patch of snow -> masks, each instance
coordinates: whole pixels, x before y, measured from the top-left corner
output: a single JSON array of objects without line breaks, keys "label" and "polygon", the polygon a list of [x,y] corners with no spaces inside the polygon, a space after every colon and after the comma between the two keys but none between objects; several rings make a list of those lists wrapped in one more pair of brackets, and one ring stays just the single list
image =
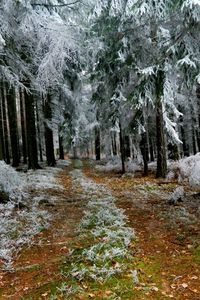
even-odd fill
[{"label": "patch of snow", "polygon": [[181,185],[180,187],[177,187],[171,195],[168,202],[170,203],[168,204],[177,204],[179,202],[183,201],[184,196],[185,194],[184,189]]},{"label": "patch of snow", "polygon": [[[113,171],[116,172],[120,172],[122,168],[122,165],[120,157],[116,156],[115,156],[107,162],[105,166],[97,165],[95,168],[100,171],[105,172],[109,172]],[[125,162],[125,166],[126,172],[130,173],[134,173],[139,170],[141,169],[141,167],[130,159],[129,160]]]},{"label": "patch of snow", "polygon": [[196,188],[200,188],[200,162],[199,160],[197,164],[196,162],[196,164],[193,168],[191,173],[189,177],[189,183],[191,187]]},{"label": "patch of snow", "polygon": [[11,200],[20,201],[24,198],[23,197],[27,196],[26,191],[26,181],[15,169],[8,165],[3,161],[0,161],[0,189],[8,194]]},{"label": "patch of snow", "polygon": [[181,182],[185,180],[188,180],[191,187],[196,188],[200,188],[200,153],[195,154],[197,155],[193,155],[182,159],[176,162],[171,162],[170,167],[169,165],[170,173],[172,172],[176,175],[177,174],[179,178],[180,183]]}]

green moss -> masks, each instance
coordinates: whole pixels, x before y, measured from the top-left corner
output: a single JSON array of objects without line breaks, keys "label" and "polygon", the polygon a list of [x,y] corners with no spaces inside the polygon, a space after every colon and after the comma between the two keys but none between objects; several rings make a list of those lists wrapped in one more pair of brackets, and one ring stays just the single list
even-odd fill
[{"label": "green moss", "polygon": [[194,254],[195,261],[199,264],[200,264],[200,246],[199,246],[195,249]]},{"label": "green moss", "polygon": [[41,286],[36,290],[34,292],[20,298],[22,300],[31,300],[40,299],[44,298],[41,296],[46,293],[48,293],[48,295],[53,295],[57,293],[57,287],[61,285],[61,283],[53,281],[48,283],[47,283]]}]

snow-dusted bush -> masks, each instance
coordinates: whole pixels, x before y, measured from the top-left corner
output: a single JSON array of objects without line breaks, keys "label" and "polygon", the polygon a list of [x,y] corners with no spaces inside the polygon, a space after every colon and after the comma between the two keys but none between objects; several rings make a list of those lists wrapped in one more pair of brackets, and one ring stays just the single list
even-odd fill
[{"label": "snow-dusted bush", "polygon": [[200,159],[193,168],[191,173],[189,177],[189,183],[191,187],[196,188],[200,188]]},{"label": "snow-dusted bush", "polygon": [[[100,171],[105,172],[109,172],[113,171],[116,172],[120,172],[122,168],[122,165],[120,157],[116,156],[114,156],[107,162],[105,166],[99,165],[98,164],[95,168]],[[141,169],[141,167],[136,163],[130,159],[129,160],[125,162],[125,167],[127,172],[134,173],[136,171]]]},{"label": "snow-dusted bush", "polygon": [[170,176],[170,179],[176,176],[178,176],[180,181],[181,182],[185,180],[188,180],[190,185],[195,188],[200,188],[200,153],[195,154],[197,155],[193,155],[182,159],[176,162],[172,162],[170,163],[169,168],[170,171],[168,175],[168,179]]},{"label": "snow-dusted bush", "polygon": [[178,186],[170,196],[169,201],[168,199],[169,204],[176,204],[181,201],[183,201],[184,195],[185,194],[184,189],[181,185],[179,188]]},{"label": "snow-dusted bush", "polygon": [[3,161],[0,161],[0,189],[8,194],[11,200],[19,201],[23,200],[21,199],[26,196],[25,190],[26,184],[26,182],[19,173],[15,171],[15,169],[8,165]]},{"label": "snow-dusted bush", "polygon": [[185,158],[181,159],[179,162],[179,164],[180,174],[182,178],[189,178],[192,174],[194,172],[194,168],[198,165],[200,164],[200,153],[196,153],[198,154]]}]

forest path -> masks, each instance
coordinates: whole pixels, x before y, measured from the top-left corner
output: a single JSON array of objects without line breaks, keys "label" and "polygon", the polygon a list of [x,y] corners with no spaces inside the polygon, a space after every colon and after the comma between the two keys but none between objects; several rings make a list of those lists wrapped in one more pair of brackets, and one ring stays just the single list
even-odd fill
[{"label": "forest path", "polygon": [[[154,300],[158,299],[195,300],[200,300],[200,224],[199,215],[200,199],[189,197],[177,206],[169,205],[166,200],[169,198],[169,194],[179,185],[175,182],[170,182],[154,179],[154,176],[135,178],[114,173],[106,173],[98,172],[89,166],[85,168],[85,174],[99,184],[105,184],[109,189],[117,200],[117,206],[124,209],[129,221],[128,226],[134,228],[139,241],[134,263],[135,267],[138,271],[138,275],[140,283],[133,289],[137,295],[136,299]],[[185,187],[188,196],[193,193],[186,185]],[[129,299],[135,299],[134,296]]]},{"label": "forest path", "polygon": [[[154,300],[161,299],[200,300],[200,248],[198,247],[200,239],[199,224],[194,212],[186,203],[176,207],[166,204],[166,196],[178,185],[174,183],[163,184],[151,177],[141,178],[123,177],[119,174],[98,172],[91,163],[86,161],[83,166],[75,163],[59,174],[58,179],[65,188],[65,191],[51,191],[58,199],[54,206],[44,207],[55,216],[49,229],[42,232],[35,237],[33,245],[23,250],[14,265],[15,269],[12,273],[5,272],[1,274],[1,289],[0,300],[9,299],[13,300],[24,299],[123,299]],[[103,237],[99,229],[102,225],[101,220],[105,215],[111,217],[111,223],[105,223]],[[113,271],[113,276],[105,281],[100,278]],[[81,221],[84,225],[81,232],[76,231]],[[123,267],[122,273],[117,274],[119,267]],[[91,219],[93,215],[101,217],[98,219]],[[115,254],[108,246],[110,242]],[[133,237],[135,229],[137,240]],[[97,235],[92,237],[91,232]],[[124,236],[129,238],[125,241]],[[104,262],[100,261],[103,256]],[[90,278],[96,277],[95,281]]]},{"label": "forest path", "polygon": [[75,242],[78,241],[76,229],[77,225],[82,217],[83,213],[82,195],[79,190],[75,191],[72,187],[72,179],[69,173],[73,166],[68,166],[66,169],[61,171],[58,175],[58,181],[64,188],[64,190],[49,190],[49,195],[53,196],[55,200],[54,205],[45,202],[42,204],[42,208],[48,211],[53,217],[50,223],[50,228],[44,231],[42,227],[40,233],[33,240],[33,242],[30,247],[24,247],[15,261],[13,267],[15,268],[10,272],[6,271],[0,272],[0,299],[9,299],[13,300],[24,299],[26,296],[29,299],[49,299],[47,295],[45,296],[46,291],[57,285],[57,284],[62,278],[60,271],[60,267],[63,261],[69,253],[71,245]]}]

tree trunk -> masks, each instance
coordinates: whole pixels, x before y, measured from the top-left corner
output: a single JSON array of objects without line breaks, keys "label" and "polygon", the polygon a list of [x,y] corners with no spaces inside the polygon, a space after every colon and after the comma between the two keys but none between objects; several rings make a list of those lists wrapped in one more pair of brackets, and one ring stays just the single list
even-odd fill
[{"label": "tree trunk", "polygon": [[150,137],[150,158],[151,162],[154,162],[154,148],[152,139]]},{"label": "tree trunk", "polygon": [[101,154],[100,143],[100,130],[98,126],[96,126],[95,129],[95,153],[96,159],[98,162],[101,158]]},{"label": "tree trunk", "polygon": [[193,150],[193,152],[194,156],[197,152],[197,145],[196,140],[195,129],[193,125],[192,126],[192,136]]},{"label": "tree trunk", "polygon": [[125,159],[129,158],[131,156],[130,149],[130,140],[128,135],[125,135],[124,138],[124,147],[125,155]]},{"label": "tree trunk", "polygon": [[0,94],[0,160],[6,159],[5,158],[5,147],[4,138],[3,125],[3,121],[2,106],[2,97]]},{"label": "tree trunk", "polygon": [[111,136],[112,148],[112,152],[115,157],[117,154],[117,148],[116,137],[116,133],[114,130],[112,133],[111,131]]},{"label": "tree trunk", "polygon": [[156,122],[157,142],[157,171],[156,176],[157,178],[162,177],[160,178],[165,178],[167,173],[167,167],[166,150],[165,139],[164,128],[163,111],[162,102],[161,98],[163,94],[164,75],[164,71],[159,70],[156,77],[156,97],[157,95],[156,104]]},{"label": "tree trunk", "polygon": [[124,138],[122,130],[121,124],[119,121],[119,125],[120,133],[119,131],[120,137],[120,148],[121,156],[122,170],[122,174],[126,173],[125,172],[125,153],[124,142]]},{"label": "tree trunk", "polygon": [[12,166],[15,167],[19,166],[19,160],[20,162],[19,153],[19,149],[18,130],[17,118],[16,105],[16,98],[15,91],[13,87],[8,88],[8,84],[6,84],[6,93],[8,112],[8,116],[10,132],[11,147],[12,157]]},{"label": "tree trunk", "polygon": [[43,156],[42,149],[42,145],[41,132],[40,127],[41,123],[40,125],[39,111],[38,104],[36,100],[36,115],[37,125],[37,129],[38,141],[39,153],[40,161],[43,162]]},{"label": "tree trunk", "polygon": [[181,127],[180,125],[181,137],[182,143],[183,155],[185,156],[189,156],[189,151],[188,146],[186,142],[185,130],[184,129],[183,118],[181,115],[180,119]]},{"label": "tree trunk", "polygon": [[197,138],[198,148],[200,152],[200,84],[197,84],[196,90],[197,102],[198,111],[197,112],[197,119],[198,117],[197,124],[198,128],[197,133]]},{"label": "tree trunk", "polygon": [[64,153],[63,142],[63,138],[60,133],[61,133],[61,129],[59,126],[59,134],[58,132],[59,136],[59,158],[62,160],[64,160]]},{"label": "tree trunk", "polygon": [[8,123],[7,118],[6,105],[4,89],[4,86],[2,86],[1,90],[2,106],[3,122],[4,141],[5,143],[5,160],[7,164],[10,164],[10,156],[9,147],[8,130]]},{"label": "tree trunk", "polygon": [[[38,163],[38,159],[37,142],[36,130],[35,117],[35,103],[33,94],[29,94],[25,91],[25,102],[26,122],[26,134],[27,138],[28,156],[28,168],[31,169],[36,169],[41,168]],[[28,89],[30,87],[28,83],[27,85]]]},{"label": "tree trunk", "polygon": [[143,157],[144,169],[144,176],[148,176],[148,148],[147,135],[145,131],[142,135],[142,139],[140,145],[141,152]]},{"label": "tree trunk", "polygon": [[52,120],[52,115],[51,102],[51,98],[49,94],[48,93],[47,98],[44,102],[44,113],[45,121],[44,125],[45,129],[45,136],[46,154],[47,162],[48,166],[52,166],[52,167],[56,165],[55,155],[54,152],[53,133],[52,129],[50,128],[50,124]]},{"label": "tree trunk", "polygon": [[23,159],[23,163],[26,164],[27,164],[27,142],[26,133],[25,110],[24,95],[24,91],[22,90],[20,90],[20,107],[21,123],[22,140],[22,147]]}]

